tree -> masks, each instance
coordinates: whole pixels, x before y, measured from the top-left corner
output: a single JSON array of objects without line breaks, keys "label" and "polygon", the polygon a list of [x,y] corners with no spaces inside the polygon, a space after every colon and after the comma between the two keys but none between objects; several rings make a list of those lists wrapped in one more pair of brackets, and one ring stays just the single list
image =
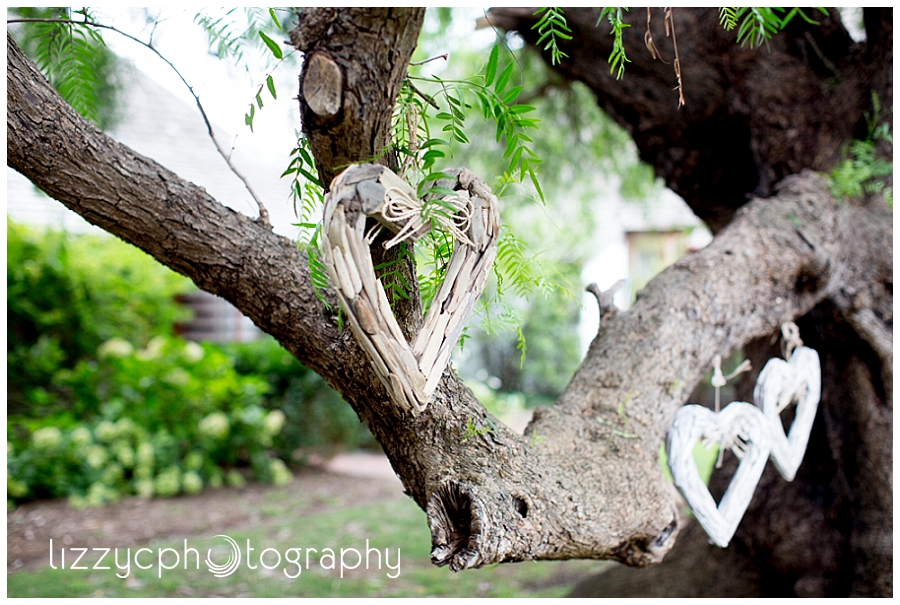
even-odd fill
[{"label": "tree", "polygon": [[[339,390],[380,441],[410,496],[429,514],[434,563],[458,570],[527,559],[608,558],[639,567],[660,562],[673,547],[691,553],[630,578],[610,576],[626,593],[637,594],[635,586],[670,586],[671,594],[715,594],[697,584],[738,573],[727,589],[736,593],[890,594],[892,590],[892,217],[880,194],[840,202],[832,195],[826,178],[810,170],[828,171],[841,160],[841,144],[864,133],[874,91],[885,108],[892,104],[892,11],[865,9],[867,43],[854,45],[834,12],[815,26],[796,19],[761,52],[737,46],[711,10],[675,10],[686,107],[677,111],[672,68],[633,50],[622,82],[596,68],[611,52],[612,39],[591,10],[564,10],[573,38],[558,45],[570,57],[555,67],[566,77],[586,81],[604,109],[632,132],[642,156],[718,235],[709,247],[684,259],[649,283],[629,312],[606,315],[585,359],[555,407],[538,410],[524,438],[494,420],[448,368],[426,410],[415,415],[394,404],[351,332],[341,330],[316,297],[304,253],[257,221],[224,208],[201,189],[103,135],[66,105],[8,37],[8,163],[66,206],[231,302]],[[771,337],[786,320],[798,320],[803,338],[823,359],[823,399],[804,465],[794,483],[785,483],[768,470],[726,557],[699,545],[700,535],[689,529],[680,541],[677,497],[658,466],[658,449],[678,407],[684,404],[716,356],[743,347],[757,371],[773,352]],[[322,183],[329,183],[343,166],[382,156],[389,143],[391,112],[418,36],[424,9],[306,9],[290,40],[307,58],[301,75],[300,108]],[[537,41],[531,9],[493,9],[491,23]],[[422,323],[418,292],[394,309],[405,337],[410,340]],[[703,565],[708,574],[686,574],[666,584],[661,578],[680,561]],[[622,38],[637,49],[644,16],[635,10]],[[400,260],[411,277],[410,259],[373,247],[374,260]],[[661,18],[649,24],[655,40],[666,39]],[[717,473],[713,482],[728,482],[727,473]]]}]

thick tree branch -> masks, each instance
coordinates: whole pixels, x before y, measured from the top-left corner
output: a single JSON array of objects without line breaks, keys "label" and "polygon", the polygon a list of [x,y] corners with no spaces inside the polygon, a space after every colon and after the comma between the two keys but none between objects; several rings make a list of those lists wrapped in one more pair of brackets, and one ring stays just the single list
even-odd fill
[{"label": "thick tree branch", "polygon": [[[885,86],[884,54],[872,58],[855,49],[834,8],[830,18],[816,12],[817,27],[795,17],[788,30],[773,37],[766,48],[752,49],[735,43],[736,32],[726,32],[718,22],[717,9],[673,9],[686,106],[678,109],[671,38],[666,37],[663,15],[652,21],[652,37],[666,62],[655,60],[645,47],[646,12],[635,9],[627,14],[623,39],[629,58],[624,77],[617,81],[605,64],[614,43],[607,21],[598,23],[597,9],[566,8],[564,13],[574,38],[559,45],[570,57],[554,67],[563,77],[584,82],[597,96],[600,107],[632,133],[642,159],[652,165],[670,188],[683,197],[695,213],[716,232],[729,222],[735,210],[754,196],[769,197],[778,181],[805,168],[827,172],[840,157],[841,145],[858,131],[865,111],[871,111],[871,90],[891,96],[891,85]],[[492,25],[517,31],[532,45],[536,40],[534,8],[493,8],[488,15]],[[819,56],[839,70],[837,78]]]}]

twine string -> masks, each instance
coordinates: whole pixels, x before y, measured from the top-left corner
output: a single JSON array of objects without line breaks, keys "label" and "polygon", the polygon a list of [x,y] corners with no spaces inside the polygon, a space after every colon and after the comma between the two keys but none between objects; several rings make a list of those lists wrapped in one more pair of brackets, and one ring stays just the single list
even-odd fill
[{"label": "twine string", "polygon": [[[742,459],[747,450],[747,438],[742,432],[739,426],[736,431],[732,425],[724,425],[716,428],[707,435],[704,444],[707,448],[713,443],[717,442],[721,443],[715,468],[722,468],[723,457],[725,449],[731,449],[738,459]],[[715,390],[715,411],[717,415],[720,410],[720,389],[726,385],[729,380],[740,374],[752,370],[752,365],[749,359],[746,359],[734,369],[730,374],[724,375],[721,369],[721,356],[717,355],[713,359],[714,370],[711,383]]]},{"label": "twine string", "polygon": [[782,342],[782,353],[785,359],[789,360],[795,349],[804,345],[800,335],[798,326],[794,322],[790,321],[782,324],[781,329],[783,339]]},{"label": "twine string", "polygon": [[469,246],[475,246],[466,234],[469,228],[471,217],[469,201],[459,196],[447,196],[440,199],[454,209],[453,214],[444,209],[436,210],[422,205],[421,201],[413,198],[397,187],[389,187],[385,194],[386,200],[381,214],[386,222],[397,224],[405,223],[394,237],[384,244],[385,248],[389,248],[401,242],[414,238],[420,231],[427,221],[434,225],[436,224],[448,231],[455,239]]}]

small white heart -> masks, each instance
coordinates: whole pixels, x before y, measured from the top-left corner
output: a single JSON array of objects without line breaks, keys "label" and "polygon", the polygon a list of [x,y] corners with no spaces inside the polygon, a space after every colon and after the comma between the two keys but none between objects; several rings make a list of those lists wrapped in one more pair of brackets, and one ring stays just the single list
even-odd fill
[{"label": "small white heart", "polygon": [[[749,505],[769,456],[771,445],[765,416],[758,408],[746,402],[733,402],[717,413],[698,405],[685,405],[679,409],[667,436],[667,449],[670,468],[676,486],[685,498],[698,521],[710,537],[711,542],[723,548],[727,547]],[[694,446],[703,436],[721,435],[726,441],[738,437],[746,444],[746,450],[738,468],[718,506],[701,478],[693,456]]]},{"label": "small white heart", "polygon": [[[777,358],[769,360],[759,376],[754,392],[754,402],[764,413],[770,426],[772,442],[771,458],[778,471],[786,481],[792,481],[804,457],[821,394],[821,370],[818,354],[812,349],[805,347],[797,347],[788,362]],[[786,436],[780,415],[783,409],[798,401],[794,419]]]},{"label": "small white heart", "polygon": [[371,164],[351,166],[335,178],[325,200],[323,225],[321,229],[324,261],[355,336],[369,357],[375,372],[398,406],[414,414],[425,409],[448,363],[452,350],[484,288],[497,252],[499,229],[498,201],[485,183],[463,168],[457,176],[459,188],[453,197],[444,197],[438,210],[445,226],[457,239],[442,283],[413,343],[407,342],[390,307],[381,280],[376,277],[369,246],[364,232],[367,217],[372,217],[395,234],[394,241],[414,241],[429,233],[432,219],[425,215],[424,203],[409,184],[387,168]]}]

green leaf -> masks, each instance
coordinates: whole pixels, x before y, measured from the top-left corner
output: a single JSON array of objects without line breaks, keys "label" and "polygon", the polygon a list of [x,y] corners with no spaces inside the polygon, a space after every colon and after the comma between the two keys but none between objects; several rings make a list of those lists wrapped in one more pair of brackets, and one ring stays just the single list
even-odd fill
[{"label": "green leaf", "polygon": [[496,83],[494,88],[497,94],[501,94],[510,80],[513,70],[513,65],[511,62],[501,73]]},{"label": "green leaf", "polygon": [[271,18],[280,31],[284,31],[283,27],[276,15],[274,8],[269,8],[268,10]]},{"label": "green leaf", "polygon": [[521,92],[523,88],[522,86],[516,86],[509,90],[503,98],[503,102],[508,105],[512,103],[516,100],[518,96]]},{"label": "green leaf", "polygon": [[275,86],[274,81],[271,75],[269,75],[266,80],[266,84],[270,93],[273,98],[277,100],[277,95]]},{"label": "green leaf", "polygon": [[275,57],[279,60],[283,59],[283,52],[279,45],[262,31],[258,33],[266,45],[271,51]]},{"label": "green leaf", "polygon": [[494,81],[497,73],[499,57],[499,47],[495,44],[491,50],[488,62],[485,71],[485,86],[490,87]]},{"label": "green leaf", "polygon": [[529,112],[537,110],[534,106],[519,104],[518,105],[514,105],[509,108],[510,112],[515,115],[523,114]]}]

